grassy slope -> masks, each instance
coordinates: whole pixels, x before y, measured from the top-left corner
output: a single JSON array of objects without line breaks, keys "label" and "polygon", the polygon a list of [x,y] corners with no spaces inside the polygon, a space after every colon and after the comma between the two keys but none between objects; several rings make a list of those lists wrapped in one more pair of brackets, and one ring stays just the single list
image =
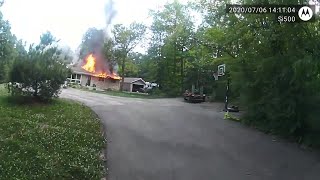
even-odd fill
[{"label": "grassy slope", "polygon": [[165,98],[165,96],[163,95],[151,95],[145,94],[133,93],[117,91],[103,91],[89,90],[78,88],[76,88],[81,90],[88,91],[98,93],[105,94],[113,96],[125,97],[136,98],[152,99],[159,98]]},{"label": "grassy slope", "polygon": [[132,93],[127,92],[115,91],[103,91],[105,92],[101,92],[101,93],[113,96],[127,97],[138,98],[150,98],[148,99],[157,98],[161,98],[161,96],[149,95],[144,94]]},{"label": "grassy slope", "polygon": [[28,105],[21,106],[13,105],[9,105],[6,98],[7,94],[0,84],[0,179],[100,179],[103,175],[103,166],[99,156],[104,144],[104,140],[100,132],[100,125],[99,121],[90,109],[82,105],[62,100],[55,101],[50,105]]}]

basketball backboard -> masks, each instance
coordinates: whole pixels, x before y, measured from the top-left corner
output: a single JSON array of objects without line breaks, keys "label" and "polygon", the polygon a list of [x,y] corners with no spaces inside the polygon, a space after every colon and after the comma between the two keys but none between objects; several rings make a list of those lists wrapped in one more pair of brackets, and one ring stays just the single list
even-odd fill
[{"label": "basketball backboard", "polygon": [[225,74],[225,64],[220,64],[222,65],[218,65],[218,76],[224,76]]}]

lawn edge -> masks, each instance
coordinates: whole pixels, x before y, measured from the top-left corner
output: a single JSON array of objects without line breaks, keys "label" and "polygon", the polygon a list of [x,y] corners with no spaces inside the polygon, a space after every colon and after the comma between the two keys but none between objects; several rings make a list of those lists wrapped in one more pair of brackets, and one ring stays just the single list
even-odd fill
[{"label": "lawn edge", "polygon": [[[145,95],[145,97],[129,96],[125,96],[110,94],[106,93],[106,91],[90,90],[83,89],[77,88],[72,88],[70,89],[74,89],[82,91],[95,93],[100,94],[101,94],[114,97],[128,98],[137,99],[162,99],[171,98],[171,97],[157,97],[150,95]],[[124,93],[130,94],[129,92],[121,92]],[[132,94],[136,95],[133,93],[132,93]],[[172,99],[173,98],[175,97],[172,97]],[[142,94],[141,96],[143,96]]]},{"label": "lawn edge", "polygon": [[99,116],[92,108],[86,105],[86,104],[76,100],[66,98],[62,98],[60,97],[57,99],[67,101],[79,104],[80,105],[84,106],[90,109],[95,118],[99,119],[100,125],[100,131],[102,138],[103,136],[104,142],[103,149],[101,149],[100,159],[103,163],[104,170],[103,172],[103,176],[101,180],[107,180],[108,178],[108,173],[107,148],[107,136],[105,122],[104,124],[102,120]]},{"label": "lawn edge", "polygon": [[107,136],[106,129],[107,129],[105,124],[96,112],[91,108],[87,106],[87,107],[91,109],[92,112],[97,119],[99,119],[100,123],[100,132],[104,140],[103,150],[102,148],[100,158],[103,163],[104,170],[103,175],[104,173],[104,177],[100,180],[107,180],[108,178],[108,166],[107,145],[108,147],[107,140]]}]

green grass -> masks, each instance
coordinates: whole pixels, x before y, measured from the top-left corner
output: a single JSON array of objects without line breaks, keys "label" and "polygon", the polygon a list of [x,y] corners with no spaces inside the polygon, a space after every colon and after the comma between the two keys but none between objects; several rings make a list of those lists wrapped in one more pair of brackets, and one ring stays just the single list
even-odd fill
[{"label": "green grass", "polygon": [[161,95],[150,95],[146,94],[132,93],[128,92],[114,91],[100,91],[92,90],[80,89],[83,90],[97,93],[104,94],[112,96],[124,97],[135,98],[153,99],[160,98],[164,98],[167,96]]},{"label": "green grass", "polygon": [[101,133],[101,128],[99,120],[90,109],[80,104],[63,100],[54,100],[51,104],[15,105],[8,103],[8,96],[5,89],[0,85],[0,180],[15,179],[90,179],[100,179],[104,176],[103,163],[100,157],[105,141]]}]

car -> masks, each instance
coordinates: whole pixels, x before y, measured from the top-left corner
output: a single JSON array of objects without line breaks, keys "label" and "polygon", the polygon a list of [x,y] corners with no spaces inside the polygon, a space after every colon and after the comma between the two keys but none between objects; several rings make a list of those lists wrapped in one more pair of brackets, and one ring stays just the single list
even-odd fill
[{"label": "car", "polygon": [[205,102],[206,95],[204,94],[201,95],[199,92],[193,92],[195,93],[189,92],[188,90],[182,95],[184,96],[184,100],[190,102]]}]

